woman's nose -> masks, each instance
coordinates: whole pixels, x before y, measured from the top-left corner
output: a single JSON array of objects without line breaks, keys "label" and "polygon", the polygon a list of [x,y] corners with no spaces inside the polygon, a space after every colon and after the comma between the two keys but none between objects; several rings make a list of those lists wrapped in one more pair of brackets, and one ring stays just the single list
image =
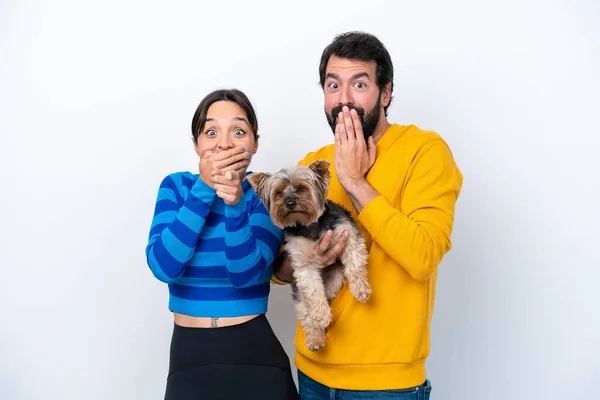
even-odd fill
[{"label": "woman's nose", "polygon": [[218,141],[218,148],[225,150],[228,149],[232,148],[234,145],[234,144],[229,135],[224,135],[220,137]]}]

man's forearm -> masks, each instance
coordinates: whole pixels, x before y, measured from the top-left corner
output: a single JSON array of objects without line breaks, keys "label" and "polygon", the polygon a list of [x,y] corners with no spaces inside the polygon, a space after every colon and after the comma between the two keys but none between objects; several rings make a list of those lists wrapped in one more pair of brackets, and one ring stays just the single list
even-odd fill
[{"label": "man's forearm", "polygon": [[347,193],[353,204],[358,215],[366,205],[375,198],[380,195],[365,179],[361,179],[361,180],[349,183],[345,185],[343,183],[342,185]]}]

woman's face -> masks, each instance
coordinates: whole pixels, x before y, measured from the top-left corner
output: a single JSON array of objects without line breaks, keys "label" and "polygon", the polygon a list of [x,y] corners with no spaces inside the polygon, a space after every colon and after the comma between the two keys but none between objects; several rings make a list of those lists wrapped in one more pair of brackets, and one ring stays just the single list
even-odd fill
[{"label": "woman's face", "polygon": [[216,150],[217,153],[234,148],[244,147],[244,152],[248,152],[252,155],[256,153],[258,146],[245,112],[237,103],[230,101],[217,101],[210,106],[207,112],[206,122],[203,129],[199,134],[194,148],[200,157],[207,151],[211,151]]}]

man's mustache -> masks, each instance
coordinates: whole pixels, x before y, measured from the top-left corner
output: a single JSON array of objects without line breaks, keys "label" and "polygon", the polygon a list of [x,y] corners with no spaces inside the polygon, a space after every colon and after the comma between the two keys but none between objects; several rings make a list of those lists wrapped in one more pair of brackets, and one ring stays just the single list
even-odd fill
[{"label": "man's mustache", "polygon": [[337,118],[343,107],[346,106],[351,110],[353,109],[357,111],[358,116],[360,117],[361,123],[365,124],[364,123],[364,115],[365,113],[363,108],[362,107],[358,107],[350,104],[342,104],[333,108],[331,112],[331,117],[333,122],[337,124]]}]

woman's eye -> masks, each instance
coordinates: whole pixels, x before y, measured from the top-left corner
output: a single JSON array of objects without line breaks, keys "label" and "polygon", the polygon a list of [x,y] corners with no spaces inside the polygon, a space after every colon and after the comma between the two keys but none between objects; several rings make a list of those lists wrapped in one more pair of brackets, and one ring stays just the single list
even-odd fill
[{"label": "woman's eye", "polygon": [[244,130],[240,129],[236,129],[234,132],[234,133],[236,136],[240,136],[245,135],[246,132]]},{"label": "woman's eye", "polygon": [[212,136],[216,135],[216,131],[211,129],[211,130],[206,131],[205,134],[205,135]]}]

